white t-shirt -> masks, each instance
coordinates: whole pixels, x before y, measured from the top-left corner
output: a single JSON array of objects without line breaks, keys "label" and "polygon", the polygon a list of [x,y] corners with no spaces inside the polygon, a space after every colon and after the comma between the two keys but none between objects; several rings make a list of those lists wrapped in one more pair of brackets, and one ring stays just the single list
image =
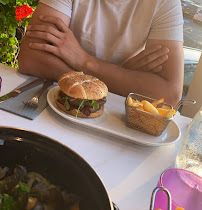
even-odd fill
[{"label": "white t-shirt", "polygon": [[172,40],[183,41],[183,20],[181,4],[180,0],[41,0],[39,1],[65,14],[71,18],[70,28],[81,45],[88,53],[101,59],[121,66],[124,63],[130,58],[140,52],[144,47],[147,39]]}]

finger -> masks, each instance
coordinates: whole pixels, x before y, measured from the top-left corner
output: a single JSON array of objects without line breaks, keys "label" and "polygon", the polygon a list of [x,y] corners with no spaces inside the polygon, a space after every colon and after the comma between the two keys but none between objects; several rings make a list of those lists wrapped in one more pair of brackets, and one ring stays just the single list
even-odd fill
[{"label": "finger", "polygon": [[147,64],[139,69],[139,70],[144,71],[153,71],[156,67],[157,69],[155,70],[159,70],[158,69],[157,67],[161,65],[166,61],[168,60],[168,55],[164,55],[155,60],[150,63]]},{"label": "finger", "polygon": [[[159,56],[163,55],[165,53],[169,53],[166,51],[169,51],[168,48],[163,48],[163,50],[161,45],[155,45],[150,48],[144,50],[137,55],[126,62],[123,66],[123,67],[127,68],[131,68],[135,69],[135,70],[139,68],[152,61],[152,59],[154,60]],[[133,67],[134,65],[134,68]]]},{"label": "finger", "polygon": [[59,41],[59,39],[53,35],[49,33],[44,32],[28,31],[26,33],[27,36],[41,39],[53,44],[53,45],[57,45]]},{"label": "finger", "polygon": [[30,31],[37,31],[46,32],[51,34],[59,38],[63,37],[62,36],[62,33],[57,29],[51,26],[47,25],[29,25],[27,28],[27,32]]},{"label": "finger", "polygon": [[39,43],[29,43],[29,47],[33,49],[38,50],[45,51],[53,54],[57,56],[58,56],[58,52],[57,47],[53,46],[49,44]]},{"label": "finger", "polygon": [[150,71],[154,73],[158,73],[163,69],[162,65],[160,65],[158,66],[151,70],[153,71]]},{"label": "finger", "polygon": [[[168,54],[169,50],[168,48],[163,48],[159,50],[150,54],[143,58],[137,63],[136,67],[139,68],[151,63],[155,61],[157,62],[159,58],[161,59],[159,60],[160,62],[163,56]],[[157,65],[157,64],[159,65],[163,63],[158,63],[160,64],[157,63],[155,67],[154,65],[155,68]],[[165,60],[161,61],[163,62]],[[150,70],[149,68],[148,70]]]},{"label": "finger", "polygon": [[68,28],[65,24],[60,18],[51,16],[41,16],[39,17],[42,21],[47,22],[53,24],[62,32],[67,32],[68,30]]},{"label": "finger", "polygon": [[136,60],[138,61],[148,56],[149,55],[154,53],[162,49],[162,46],[160,45],[156,45],[152,46],[150,48],[146,49],[141,52],[136,56]]}]

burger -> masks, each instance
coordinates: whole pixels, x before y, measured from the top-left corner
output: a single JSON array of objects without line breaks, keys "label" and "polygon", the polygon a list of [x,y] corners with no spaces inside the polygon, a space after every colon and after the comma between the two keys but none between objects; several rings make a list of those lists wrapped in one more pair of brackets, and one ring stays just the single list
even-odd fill
[{"label": "burger", "polygon": [[86,118],[94,118],[100,116],[104,110],[104,105],[106,102],[106,97],[108,93],[108,89],[105,83],[97,78],[90,75],[87,75],[82,72],[69,72],[64,74],[59,78],[58,83],[60,89],[55,97],[57,106],[65,112],[69,114],[77,117]]}]

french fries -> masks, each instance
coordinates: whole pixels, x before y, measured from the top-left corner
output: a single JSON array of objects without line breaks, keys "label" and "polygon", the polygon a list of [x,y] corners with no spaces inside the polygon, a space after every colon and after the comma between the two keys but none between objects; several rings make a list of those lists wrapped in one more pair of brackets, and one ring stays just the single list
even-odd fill
[{"label": "french fries", "polygon": [[155,108],[156,107],[160,104],[164,102],[164,98],[162,98],[160,99],[152,102],[152,104]]},{"label": "french fries", "polygon": [[143,106],[144,110],[153,114],[160,115],[159,111],[156,109],[157,108],[153,106],[150,102],[146,101],[144,101],[144,105]]},{"label": "french fries", "polygon": [[127,101],[128,105],[129,105],[136,108],[141,108],[139,109],[143,108],[143,103],[139,103],[141,102],[137,100],[134,100],[130,97],[128,97]]},{"label": "french fries", "polygon": [[170,109],[170,108],[164,105],[161,106],[163,107],[157,107],[164,102],[164,98],[162,98],[158,100],[154,101],[151,104],[150,102],[146,100],[142,100],[141,102],[137,100],[135,100],[130,97],[129,96],[126,102],[128,105],[141,110],[144,111],[160,116],[167,118],[172,118],[176,113],[177,112],[173,109]]}]

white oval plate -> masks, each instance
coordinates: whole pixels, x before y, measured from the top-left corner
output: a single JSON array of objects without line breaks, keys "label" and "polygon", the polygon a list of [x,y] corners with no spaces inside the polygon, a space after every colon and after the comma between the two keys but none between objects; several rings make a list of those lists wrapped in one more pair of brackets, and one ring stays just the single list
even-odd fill
[{"label": "white oval plate", "polygon": [[108,93],[107,101],[104,107],[104,111],[100,117],[94,118],[77,118],[73,116],[69,115],[63,111],[56,105],[55,100],[55,96],[59,89],[59,87],[55,86],[48,91],[47,98],[48,103],[53,110],[58,114],[64,118],[72,122],[86,127],[90,129],[96,130],[114,137],[135,143],[147,146],[164,146],[172,144],[176,142],[180,138],[181,133],[176,123],[172,120],[167,127],[163,133],[158,137],[147,134],[133,129],[126,126],[124,121],[125,117],[125,98],[116,94]]}]

